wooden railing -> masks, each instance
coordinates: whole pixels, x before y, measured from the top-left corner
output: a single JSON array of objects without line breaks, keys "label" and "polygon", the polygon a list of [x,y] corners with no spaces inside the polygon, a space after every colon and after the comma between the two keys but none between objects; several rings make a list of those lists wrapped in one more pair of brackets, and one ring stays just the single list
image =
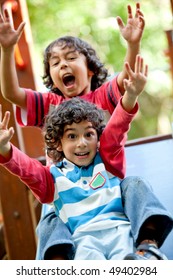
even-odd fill
[{"label": "wooden railing", "polygon": [[[0,194],[1,216],[2,220],[0,226],[0,254],[3,259],[4,247],[7,258],[12,260],[21,259],[35,259],[36,249],[36,244],[37,242],[35,234],[35,230],[38,214],[34,207],[35,202],[31,194],[21,181],[16,177],[6,171],[4,168],[0,167]],[[10,12],[15,26],[16,28],[23,20],[27,22],[27,33],[25,28],[23,35],[22,35],[18,44],[18,50],[16,59],[17,73],[20,86],[30,88],[36,89],[32,60],[32,55],[31,50],[33,49],[30,25],[28,18],[26,2],[22,0],[17,1],[1,1],[2,8],[6,5]],[[16,124],[13,105],[3,99],[0,92],[0,102],[3,108],[3,112],[7,110],[10,111],[12,116],[9,124],[15,128],[15,134],[12,140],[12,143],[28,155],[35,158],[43,156],[41,131],[37,128],[22,128],[17,125]],[[20,67],[19,63],[21,59],[19,61],[19,54],[23,61],[26,67]],[[16,6],[15,10],[12,9],[14,2]],[[33,144],[35,143],[41,143],[37,147]],[[34,143],[33,142],[33,134],[34,136]]]}]

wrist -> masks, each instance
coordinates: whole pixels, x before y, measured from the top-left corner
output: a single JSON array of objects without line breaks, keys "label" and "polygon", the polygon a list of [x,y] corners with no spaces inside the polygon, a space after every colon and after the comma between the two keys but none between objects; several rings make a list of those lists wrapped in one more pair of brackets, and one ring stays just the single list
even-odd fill
[{"label": "wrist", "polygon": [[141,43],[139,42],[134,42],[136,43],[132,42],[127,42],[127,46],[128,48],[134,50],[132,51],[136,50],[140,50]]},{"label": "wrist", "polygon": [[122,98],[122,105],[123,109],[129,113],[133,110],[137,102],[138,98],[138,96],[131,95],[127,93],[127,90]]},{"label": "wrist", "polygon": [[11,143],[8,143],[8,144],[0,148],[0,155],[6,159],[7,161],[10,160],[12,152],[12,150]]},{"label": "wrist", "polygon": [[5,54],[9,54],[8,55],[12,53],[14,53],[15,45],[14,45],[7,47],[2,47],[1,45],[1,52]]}]

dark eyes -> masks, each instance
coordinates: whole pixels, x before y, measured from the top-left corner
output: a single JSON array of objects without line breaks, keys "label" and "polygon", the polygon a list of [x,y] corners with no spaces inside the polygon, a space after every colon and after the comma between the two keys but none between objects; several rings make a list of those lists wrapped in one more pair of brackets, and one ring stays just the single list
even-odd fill
[{"label": "dark eyes", "polygon": [[[67,138],[68,136],[68,139],[76,139],[77,137],[77,135],[73,134],[68,134]],[[89,132],[85,134],[85,137],[88,138],[92,137],[94,134],[93,132]]]},{"label": "dark eyes", "polygon": [[75,56],[71,56],[73,57],[68,57],[67,60],[74,60],[78,57]]},{"label": "dark eyes", "polygon": [[90,132],[89,131],[86,135],[87,138],[88,136],[88,138],[94,135],[94,133]]},{"label": "dark eyes", "polygon": [[59,64],[59,62],[55,62],[57,63],[52,64],[52,66],[55,66]]},{"label": "dark eyes", "polygon": [[76,137],[76,135],[74,134],[69,134],[68,137],[70,139],[75,139]]},{"label": "dark eyes", "polygon": [[[74,56],[70,57],[68,57],[67,56],[66,61],[72,61],[78,58],[76,57],[78,56]],[[53,63],[52,66],[56,66],[59,65],[60,61],[57,61]]]}]

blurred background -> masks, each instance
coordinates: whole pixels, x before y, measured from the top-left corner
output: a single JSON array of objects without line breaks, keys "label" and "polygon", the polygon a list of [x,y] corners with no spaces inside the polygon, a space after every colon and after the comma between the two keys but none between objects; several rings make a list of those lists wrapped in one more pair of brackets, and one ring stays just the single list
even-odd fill
[{"label": "blurred background", "polygon": [[101,60],[109,70],[109,74],[113,75],[122,69],[126,48],[126,43],[121,36],[116,21],[116,16],[120,15],[125,24],[127,19],[127,5],[131,4],[134,15],[136,2],[140,3],[141,9],[144,14],[146,24],[141,46],[141,53],[149,67],[149,76],[147,85],[144,93],[139,97],[140,111],[133,123],[129,135],[129,139],[133,139],[148,136],[171,133],[171,124],[173,121],[173,84],[170,67],[170,58],[168,55],[168,43],[166,31],[173,29],[173,17],[170,0],[151,0],[131,1],[123,0],[119,1],[111,0],[50,0],[26,0],[32,32],[34,51],[34,66],[38,89],[44,91],[42,84],[43,52],[46,46],[53,40],[61,36],[68,34],[78,36],[87,41],[95,48]]}]

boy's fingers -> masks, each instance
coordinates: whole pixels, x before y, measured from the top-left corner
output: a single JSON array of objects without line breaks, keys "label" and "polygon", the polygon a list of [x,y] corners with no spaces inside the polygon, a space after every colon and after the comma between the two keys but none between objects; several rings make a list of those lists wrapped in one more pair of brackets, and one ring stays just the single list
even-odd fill
[{"label": "boy's fingers", "polygon": [[128,76],[131,77],[133,76],[133,72],[131,68],[130,67],[129,63],[127,62],[125,62],[125,66]]},{"label": "boy's fingers", "polygon": [[128,14],[128,18],[132,18],[133,17],[132,14],[132,9],[130,5],[128,5],[127,8]]},{"label": "boy's fingers", "polygon": [[10,127],[8,131],[9,133],[9,141],[10,141],[14,134],[14,128],[12,127]]},{"label": "boy's fingers", "polygon": [[138,17],[141,17],[139,16],[144,17],[144,15],[141,10],[138,9],[137,12]]},{"label": "boy's fingers", "polygon": [[20,36],[23,31],[25,24],[25,22],[22,22],[19,26],[17,32],[18,30],[18,33]]},{"label": "boy's fingers", "polygon": [[135,73],[140,73],[142,71],[143,65],[143,58],[139,55],[136,56],[135,67]]},{"label": "boy's fingers", "polygon": [[4,9],[3,12],[3,14],[5,21],[10,22],[10,16],[7,9]]},{"label": "boy's fingers", "polygon": [[129,80],[125,79],[123,81],[125,91],[127,89],[128,81]]},{"label": "boy's fingers", "polygon": [[144,75],[147,77],[148,75],[148,65],[145,65]]},{"label": "boy's fingers", "polygon": [[143,29],[145,25],[145,21],[143,16],[139,16],[140,24],[141,28]]},{"label": "boy's fingers", "polygon": [[143,71],[143,58],[141,57],[139,57],[138,62],[138,73],[142,73]]},{"label": "boy's fingers", "polygon": [[118,16],[116,17],[117,23],[120,29],[122,29],[124,26],[122,19]]},{"label": "boy's fingers", "polygon": [[138,15],[140,11],[140,3],[138,3],[140,2],[136,3],[136,12],[135,17],[138,17]]},{"label": "boy's fingers", "polygon": [[2,120],[2,105],[0,103],[0,123]]},{"label": "boy's fingers", "polygon": [[2,14],[0,12],[0,23],[4,22]]},{"label": "boy's fingers", "polygon": [[0,126],[0,129],[6,129],[8,126],[10,118],[10,112],[8,111],[6,111],[3,119]]}]

